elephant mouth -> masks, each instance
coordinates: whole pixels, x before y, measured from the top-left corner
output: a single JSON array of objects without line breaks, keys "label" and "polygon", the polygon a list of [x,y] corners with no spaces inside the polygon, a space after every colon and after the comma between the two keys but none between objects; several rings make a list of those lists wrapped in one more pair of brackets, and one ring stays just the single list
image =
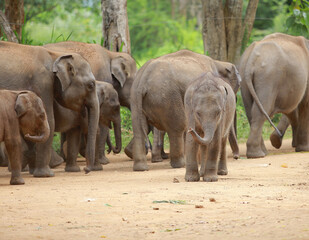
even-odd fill
[{"label": "elephant mouth", "polygon": [[100,121],[100,125],[102,125],[106,126],[110,129],[112,129],[112,121],[106,119],[102,119],[101,117]]}]

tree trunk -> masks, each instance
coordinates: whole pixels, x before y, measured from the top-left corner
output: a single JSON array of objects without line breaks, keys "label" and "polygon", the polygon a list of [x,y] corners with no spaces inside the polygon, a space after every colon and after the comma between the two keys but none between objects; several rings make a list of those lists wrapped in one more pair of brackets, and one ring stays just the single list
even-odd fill
[{"label": "tree trunk", "polygon": [[202,0],[203,12],[204,13],[203,18],[203,27],[202,27],[204,47],[204,52],[213,58],[218,60],[227,61],[227,55],[226,36],[225,29],[224,14],[222,1],[220,0],[212,1],[214,0]]},{"label": "tree trunk", "polygon": [[103,21],[103,25],[102,30],[103,28],[104,47],[113,51],[120,51],[122,46],[122,52],[131,53],[130,43],[130,39],[128,23],[127,10],[127,0],[101,0],[102,11]]},{"label": "tree trunk", "polygon": [[15,34],[12,30],[9,23],[8,22],[6,18],[4,13],[0,10],[0,25],[3,31],[7,37],[7,39],[8,41],[18,43],[18,40]]},{"label": "tree trunk", "polygon": [[18,40],[21,41],[22,33],[22,29],[24,22],[24,1],[22,0],[5,0],[5,14],[8,21],[13,31],[17,33]]},{"label": "tree trunk", "polygon": [[245,47],[249,39],[252,29],[259,0],[251,0],[249,1],[244,20],[242,20],[242,14],[243,0],[224,0],[226,1],[218,0],[217,1],[211,0],[202,0],[203,10],[203,30],[204,51],[211,57],[218,60],[231,62],[235,64],[238,64],[241,54],[242,46]]}]

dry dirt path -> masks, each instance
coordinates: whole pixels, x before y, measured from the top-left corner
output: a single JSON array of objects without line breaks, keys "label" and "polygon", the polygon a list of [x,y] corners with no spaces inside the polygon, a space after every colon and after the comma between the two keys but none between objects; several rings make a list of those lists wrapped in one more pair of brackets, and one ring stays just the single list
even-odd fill
[{"label": "dry dirt path", "polygon": [[[92,172],[87,175],[83,173],[64,173],[64,166],[57,167],[54,178],[34,178],[27,173],[22,173],[26,184],[22,186],[9,186],[10,173],[4,168],[0,168],[0,240],[15,239],[105,239],[214,239],[309,239],[309,153],[294,153],[287,139],[280,151],[273,151],[264,159],[246,159],[234,160],[230,157],[228,163],[229,175],[222,177],[215,183],[188,183],[184,181],[185,169],[171,169],[168,161],[154,164],[149,163],[150,172],[132,172],[132,162],[124,155],[110,156],[111,164],[104,166],[104,172]],[[246,152],[244,143],[241,147],[241,153]],[[267,142],[268,149],[273,149]],[[85,165],[81,160],[80,165]]]}]

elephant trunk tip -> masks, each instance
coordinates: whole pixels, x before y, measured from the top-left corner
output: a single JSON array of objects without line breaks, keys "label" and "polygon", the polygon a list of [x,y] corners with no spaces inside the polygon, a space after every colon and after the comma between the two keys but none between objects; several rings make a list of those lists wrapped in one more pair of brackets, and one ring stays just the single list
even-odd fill
[{"label": "elephant trunk tip", "polygon": [[117,147],[113,147],[113,149],[112,147],[113,153],[117,154],[121,152],[121,146],[119,147],[115,146]]},{"label": "elephant trunk tip", "polygon": [[87,173],[91,172],[91,169],[88,167],[84,167],[85,174],[89,174]]}]

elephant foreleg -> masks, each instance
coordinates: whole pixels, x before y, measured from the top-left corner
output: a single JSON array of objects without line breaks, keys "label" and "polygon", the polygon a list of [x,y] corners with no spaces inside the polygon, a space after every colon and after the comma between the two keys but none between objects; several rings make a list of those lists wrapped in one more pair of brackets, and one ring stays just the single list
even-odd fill
[{"label": "elephant foreleg", "polygon": [[227,141],[227,137],[225,137],[222,139],[221,146],[220,157],[219,161],[217,174],[220,175],[226,175],[228,174],[227,163],[226,145]]},{"label": "elephant foreleg", "polygon": [[[97,161],[101,164],[107,164],[110,162],[108,158],[105,155],[105,146],[107,141],[109,130],[107,127],[100,127],[99,129],[99,133],[98,137],[96,141],[97,142],[96,144],[97,154],[96,159],[96,163]],[[96,164],[97,166],[97,163]]]},{"label": "elephant foreleg", "polygon": [[7,150],[9,162],[10,162],[11,170],[11,177],[10,184],[13,185],[18,185],[23,184],[25,183],[22,177],[21,176],[22,154],[21,149],[21,141],[19,138],[19,141],[15,140],[5,140],[5,146]]},{"label": "elephant foreleg", "polygon": [[186,136],[185,148],[186,154],[186,169],[185,180],[189,182],[198,181],[200,180],[200,175],[198,170],[198,166],[197,155],[199,146],[193,139],[192,135],[190,134]]},{"label": "elephant foreleg", "polygon": [[80,136],[81,136],[80,132],[80,128],[79,127],[77,128],[73,128],[66,132],[67,138],[67,159],[65,169],[66,172],[78,172],[80,171],[80,167],[77,164],[76,160],[78,155],[80,143]]},{"label": "elephant foreleg", "polygon": [[173,168],[179,168],[184,167],[185,163],[184,152],[184,133],[182,132],[178,133],[172,132],[168,132],[168,134],[170,142],[170,163]]},{"label": "elephant foreleg", "polygon": [[233,157],[234,159],[238,159],[239,157],[239,148],[237,140],[236,131],[236,112],[235,115],[234,119],[233,124],[230,129],[228,138],[229,140],[230,145],[233,153]]},{"label": "elephant foreleg", "polygon": [[209,182],[213,182],[218,181],[217,171],[218,167],[217,164],[219,156],[221,145],[221,139],[215,138],[210,144],[207,148],[207,158],[205,166],[205,172],[203,177],[203,181]]}]

